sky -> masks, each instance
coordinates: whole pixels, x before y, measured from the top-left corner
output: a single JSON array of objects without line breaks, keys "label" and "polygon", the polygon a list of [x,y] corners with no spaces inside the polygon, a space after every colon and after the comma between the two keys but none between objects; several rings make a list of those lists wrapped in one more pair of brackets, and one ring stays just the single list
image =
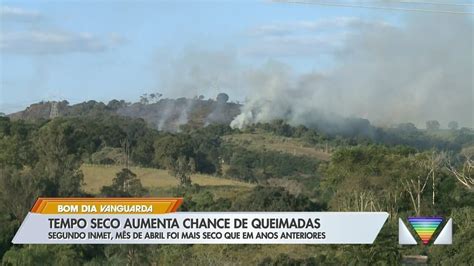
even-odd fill
[{"label": "sky", "polygon": [[[186,64],[182,59],[208,53],[210,57],[226,57],[234,64],[262,65],[274,60],[284,62],[301,71],[331,67],[330,51],[335,48],[344,36],[344,23],[352,19],[359,18],[396,22],[397,12],[381,12],[362,9],[251,1],[54,1],[1,1],[0,72],[1,89],[0,94],[0,111],[7,113],[23,109],[34,101],[65,99],[72,103],[93,99],[107,101],[115,98],[136,101],[142,93],[159,92],[168,97],[187,96],[202,94],[207,97],[214,97],[217,92],[227,88],[198,88],[188,92],[168,86],[159,79],[175,79],[165,77],[177,63]],[[245,96],[232,88],[228,88],[232,98],[242,100]],[[296,33],[288,34],[292,29],[299,29]]]},{"label": "sky", "polygon": [[473,31],[474,2],[470,0],[442,1],[351,0],[311,1],[330,5],[251,0],[237,1],[113,1],[109,0],[59,1],[0,1],[0,112],[9,113],[22,110],[34,102],[68,100],[71,104],[91,100],[107,102],[115,98],[135,102],[145,93],[160,93],[167,98],[203,96],[213,98],[220,92],[228,93],[231,100],[245,103],[242,114],[238,119],[241,123],[263,121],[283,116],[296,123],[310,124],[312,119],[322,113],[366,118],[384,125],[411,121],[419,126],[431,119],[439,119],[443,125],[457,119],[461,125],[474,127]]}]

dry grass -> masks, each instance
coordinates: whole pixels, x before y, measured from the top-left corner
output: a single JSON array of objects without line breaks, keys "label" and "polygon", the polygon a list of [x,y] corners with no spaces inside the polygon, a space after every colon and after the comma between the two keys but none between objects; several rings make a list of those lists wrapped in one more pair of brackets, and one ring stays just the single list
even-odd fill
[{"label": "dry grass", "polygon": [[[98,193],[102,186],[109,185],[111,184],[113,179],[117,173],[121,170],[122,166],[116,166],[94,165],[85,164],[80,167],[83,172],[85,185],[83,187],[86,192],[94,194]],[[178,184],[177,180],[165,170],[151,168],[131,167],[131,171],[135,173],[145,187],[161,189],[167,189],[176,187]],[[215,177],[207,175],[197,174],[191,175],[191,178],[193,183],[208,187],[224,187],[247,188],[253,187],[252,184],[229,179]]]},{"label": "dry grass", "polygon": [[245,145],[246,147],[259,150],[265,149],[278,151],[288,153],[299,156],[307,156],[326,161],[330,160],[330,154],[318,149],[311,147],[305,147],[304,143],[297,139],[278,136],[275,136],[267,133],[263,134],[262,133],[256,134],[244,133],[246,134],[231,135],[223,137],[225,140],[233,143]]},{"label": "dry grass", "polygon": [[468,157],[470,157],[468,156],[474,157],[474,145],[469,145],[471,146],[464,147],[461,151],[460,153]]}]

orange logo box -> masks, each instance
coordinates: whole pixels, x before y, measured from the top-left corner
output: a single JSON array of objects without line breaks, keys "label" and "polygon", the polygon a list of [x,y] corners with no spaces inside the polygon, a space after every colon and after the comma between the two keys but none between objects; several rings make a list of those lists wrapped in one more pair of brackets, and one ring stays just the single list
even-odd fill
[{"label": "orange logo box", "polygon": [[162,214],[176,212],[176,211],[182,203],[183,198],[38,198],[30,212],[42,214]]}]

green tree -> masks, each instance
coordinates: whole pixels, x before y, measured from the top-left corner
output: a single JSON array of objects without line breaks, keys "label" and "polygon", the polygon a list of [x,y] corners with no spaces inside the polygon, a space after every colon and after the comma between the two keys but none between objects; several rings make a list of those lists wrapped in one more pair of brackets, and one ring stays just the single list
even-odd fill
[{"label": "green tree", "polygon": [[154,144],[155,155],[154,160],[155,165],[159,167],[169,169],[172,165],[179,157],[183,156],[188,160],[193,154],[193,148],[190,143],[190,139],[189,135],[174,135],[168,134],[157,139]]},{"label": "green tree", "polygon": [[169,168],[170,174],[177,178],[180,186],[187,186],[191,185],[191,174],[196,171],[195,170],[195,163],[193,158],[188,159],[184,156],[180,156],[176,161],[171,161],[170,164]]},{"label": "green tree", "polygon": [[430,131],[434,131],[439,130],[440,126],[440,123],[436,120],[430,120],[426,122],[426,129]]},{"label": "green tree", "polygon": [[122,169],[122,171],[118,172],[112,182],[112,186],[103,186],[100,193],[106,196],[119,197],[137,197],[145,195],[147,191],[142,185],[140,179],[137,178],[136,174],[135,174],[127,168]]},{"label": "green tree", "polygon": [[229,96],[225,93],[219,93],[216,98],[216,101],[219,103],[224,104],[229,100]]},{"label": "green tree", "polygon": [[233,210],[242,211],[313,211],[320,210],[323,208],[310,200],[306,196],[300,195],[296,196],[289,193],[288,191],[281,187],[270,187],[256,186],[247,196],[236,199],[232,207]]},{"label": "green tree", "polygon": [[34,176],[31,170],[24,170],[20,171],[15,169],[0,169],[0,209],[1,209],[15,220],[22,221],[24,217],[32,206],[37,197],[42,195],[44,188],[36,176]]},{"label": "green tree", "polygon": [[54,120],[41,128],[34,139],[36,151],[38,155],[38,161],[34,169],[37,175],[41,177],[47,188],[46,195],[53,196],[77,196],[81,194],[81,186],[83,182],[83,175],[80,169],[81,161],[78,155],[70,152],[71,145],[69,143],[68,136],[72,131],[71,125]]},{"label": "green tree", "polygon": [[450,216],[453,220],[454,229],[453,240],[453,244],[444,246],[438,245],[433,245],[430,247],[429,264],[436,265],[471,265],[474,261],[474,254],[472,251],[474,248],[474,208],[471,206],[467,207],[453,209]]},{"label": "green tree", "polygon": [[459,125],[457,121],[450,121],[448,124],[448,128],[454,131],[458,129],[459,127]]},{"label": "green tree", "polygon": [[82,255],[71,245],[29,245],[22,248],[14,247],[5,253],[2,259],[2,264],[5,265],[70,265],[72,266],[77,265],[82,265],[84,262]]},{"label": "green tree", "polygon": [[104,250],[105,260],[103,261],[99,261],[98,264],[101,265],[124,265],[131,266],[146,265],[150,265],[152,260],[154,256],[150,255],[150,251],[154,251],[154,246],[148,245],[107,245]]},{"label": "green tree", "polygon": [[9,118],[0,118],[0,167],[13,166],[19,169],[23,168],[25,166],[31,167],[37,162],[37,156],[31,141],[31,135],[37,130],[36,125],[27,124],[23,121],[16,121],[12,122]]}]

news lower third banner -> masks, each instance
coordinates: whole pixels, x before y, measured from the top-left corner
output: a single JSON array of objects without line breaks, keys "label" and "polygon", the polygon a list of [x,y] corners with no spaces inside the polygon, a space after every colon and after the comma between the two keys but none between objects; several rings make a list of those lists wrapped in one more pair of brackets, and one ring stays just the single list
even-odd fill
[{"label": "news lower third banner", "polygon": [[389,215],[385,212],[175,212],[182,203],[182,198],[39,198],[22,223],[12,242],[16,244],[372,244]]}]

